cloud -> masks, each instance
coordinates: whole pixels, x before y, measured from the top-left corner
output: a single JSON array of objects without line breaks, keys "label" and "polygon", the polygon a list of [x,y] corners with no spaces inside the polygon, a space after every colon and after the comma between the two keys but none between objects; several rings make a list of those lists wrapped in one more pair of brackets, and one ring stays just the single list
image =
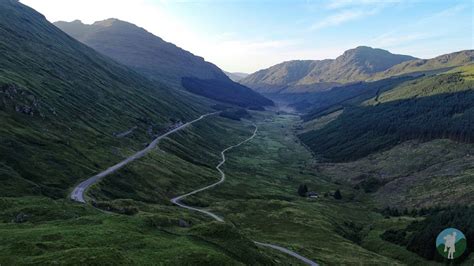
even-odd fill
[{"label": "cloud", "polygon": [[383,34],[369,41],[370,45],[377,47],[389,48],[410,43],[417,42],[415,41],[425,40],[437,37],[440,37],[439,34],[427,33],[422,32],[404,33],[397,31],[393,31],[388,33]]},{"label": "cloud", "polygon": [[377,6],[404,2],[406,0],[352,0],[332,0],[324,6],[327,9],[338,9],[352,7],[373,6]]},{"label": "cloud", "polygon": [[366,10],[359,9],[357,10],[344,10],[340,11],[337,13],[327,17],[321,21],[318,22],[314,24],[310,27],[310,30],[314,31],[329,27],[336,26],[344,23],[347,22],[355,20],[376,14],[378,11],[378,9]]},{"label": "cloud", "polygon": [[[380,35],[370,40],[369,43],[374,46],[388,48],[399,46],[404,46],[416,43],[425,40],[438,38],[437,39],[447,38],[453,31],[450,27],[447,31],[444,25],[444,21],[453,17],[467,8],[465,4],[460,4],[441,11],[428,16],[417,19],[419,20],[393,29],[389,32]],[[426,27],[436,27],[437,31],[426,31]]]}]

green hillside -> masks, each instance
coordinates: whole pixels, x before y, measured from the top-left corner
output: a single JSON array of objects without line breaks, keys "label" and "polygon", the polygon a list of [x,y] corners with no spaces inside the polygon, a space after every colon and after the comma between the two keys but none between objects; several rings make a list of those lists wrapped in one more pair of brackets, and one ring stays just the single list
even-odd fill
[{"label": "green hillside", "polygon": [[110,57],[119,62],[132,68],[148,77],[160,82],[164,82],[179,86],[182,77],[192,77],[204,79],[214,79],[227,80],[228,78],[218,67],[211,63],[207,62],[202,58],[182,49],[171,43],[165,41],[142,28],[130,23],[116,19],[108,19],[103,21],[98,21],[90,25],[84,24],[78,20],[71,22],[55,22],[54,24],[69,35],[99,52]]},{"label": "green hillside", "polygon": [[198,95],[218,101],[245,107],[254,107],[271,106],[275,104],[272,101],[268,99],[256,92],[244,86],[234,82],[230,83],[229,82],[215,79],[202,79],[186,77],[182,79],[182,86],[187,90]]},{"label": "green hillside", "polygon": [[450,73],[410,81],[384,93],[370,101],[372,105],[351,106],[344,109],[343,113],[325,127],[319,130],[307,132],[301,135],[301,139],[311,148],[323,158],[328,160],[343,161],[357,159],[379,150],[383,150],[392,147],[401,141],[411,139],[429,140],[439,138],[448,138],[463,142],[472,142],[474,130],[472,120],[474,116],[474,84],[470,77],[460,73]]},{"label": "green hillside", "polygon": [[466,50],[453,53],[443,55],[430,59],[420,59],[407,61],[394,66],[380,73],[376,74],[373,79],[377,79],[407,74],[418,74],[439,72],[447,71],[445,70],[471,63],[474,61],[474,50]]},{"label": "green hillside", "polygon": [[[397,77],[371,82],[360,82],[348,85],[337,87],[327,91],[312,93],[305,95],[305,97],[297,97],[304,100],[297,100],[289,106],[293,106],[296,110],[304,112],[303,118],[306,122],[325,113],[330,113],[335,110],[348,106],[354,105],[358,105],[362,102],[390,90],[406,81],[411,80],[411,77]],[[291,99],[297,99],[294,95]]]},{"label": "green hillside", "polygon": [[[189,120],[208,109],[194,97],[186,92],[177,92],[165,87],[157,85],[128,69],[101,55],[70,37],[51,24],[40,14],[16,1],[1,1],[0,6],[0,50],[2,55],[0,59],[0,153],[0,195],[42,194],[55,197],[63,197],[74,183],[98,170],[119,160],[152,139],[155,134],[164,130],[176,120]],[[132,127],[138,127],[129,139],[114,137],[115,133],[128,131]]]},{"label": "green hillside", "polygon": [[[79,21],[67,22],[56,22],[55,25],[73,37],[99,52],[131,68],[153,80],[177,88],[185,87],[189,91],[211,99],[243,106],[253,106],[272,105],[271,101],[248,88],[232,81],[223,71],[213,64],[205,61],[204,59],[163,40],[159,37],[152,34],[144,29],[130,23],[116,19],[109,19],[88,25]],[[198,83],[199,88],[194,88],[191,84]],[[190,86],[181,86],[185,84]]]},{"label": "green hillside", "polygon": [[453,68],[465,65],[474,62],[474,50],[467,50],[443,55],[430,59],[418,59],[408,56],[392,54],[384,50],[361,46],[347,51],[336,59],[318,60],[296,60],[282,63],[263,70],[258,71],[246,77],[239,82],[256,90],[274,97],[282,98],[292,103],[294,94],[309,93],[315,93],[328,90],[332,88],[357,82],[369,82],[399,76],[419,76],[425,74],[432,74],[441,73]]}]

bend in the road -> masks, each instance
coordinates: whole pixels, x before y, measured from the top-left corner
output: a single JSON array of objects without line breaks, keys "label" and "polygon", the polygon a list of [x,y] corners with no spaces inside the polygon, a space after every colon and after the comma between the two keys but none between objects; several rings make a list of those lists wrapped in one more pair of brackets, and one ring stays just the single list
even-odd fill
[{"label": "bend in the road", "polygon": [[131,162],[142,157],[148,153],[156,147],[160,140],[180,130],[185,128],[190,125],[208,116],[215,114],[219,112],[215,112],[202,115],[198,118],[173,129],[161,135],[156,138],[144,149],[132,155],[124,160],[93,176],[87,179],[79,184],[75,187],[69,197],[74,201],[84,203],[86,203],[85,194],[88,188],[102,179],[102,178],[115,172]]},{"label": "bend in the road", "polygon": [[214,187],[224,182],[226,177],[225,173],[219,168],[226,162],[225,152],[232,149],[237,147],[249,141],[255,137],[259,128],[254,124],[255,129],[252,136],[237,144],[229,147],[225,149],[221,152],[221,156],[222,160],[215,168],[219,171],[221,177],[219,181],[205,187],[198,189],[188,193],[171,199],[171,202],[183,208],[203,213],[203,214],[207,215],[220,222],[224,221],[223,219],[212,212],[197,208],[186,205],[180,202],[183,199],[189,196],[200,192]]},{"label": "bend in the road", "polygon": [[[180,207],[190,210],[199,212],[211,217],[215,220],[220,222],[224,222],[223,218],[222,218],[211,212],[203,209],[201,209],[186,205],[179,201],[189,196],[200,192],[214,187],[224,182],[226,177],[225,173],[222,171],[221,167],[226,161],[225,152],[240,146],[245,143],[251,140],[256,136],[258,131],[258,127],[254,124],[255,129],[252,136],[237,144],[229,147],[225,149],[221,152],[221,156],[222,160],[216,167],[219,172],[221,176],[220,180],[212,184],[205,187],[201,188],[180,196],[171,199],[172,203]],[[289,255],[300,260],[306,264],[313,266],[320,266],[317,263],[297,253],[280,246],[272,244],[257,242],[259,241],[253,241],[255,244],[260,246],[274,249]]]}]

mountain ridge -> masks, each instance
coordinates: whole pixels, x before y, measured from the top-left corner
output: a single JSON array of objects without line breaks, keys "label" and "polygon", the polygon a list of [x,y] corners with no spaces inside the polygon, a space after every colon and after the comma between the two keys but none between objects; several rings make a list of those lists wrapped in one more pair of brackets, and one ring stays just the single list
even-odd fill
[{"label": "mountain ridge", "polygon": [[387,69],[399,63],[416,58],[404,55],[393,54],[385,50],[363,46],[360,46],[346,51],[341,55],[334,59],[314,60],[297,60],[287,61],[257,72],[252,74],[240,81],[243,84],[254,88],[258,91],[269,93],[274,92],[282,88],[286,91],[292,91],[286,87],[302,88],[317,84],[322,85],[319,90],[339,84],[364,80],[370,77],[374,73]]},{"label": "mountain ridge", "polygon": [[[162,83],[177,89],[184,89],[204,97],[228,103],[234,103],[240,106],[252,106],[256,103],[262,103],[262,105],[272,105],[272,102],[256,92],[231,80],[220,68],[198,56],[156,36],[146,30],[131,23],[114,18],[110,18],[88,25],[76,20],[72,22],[55,22],[56,26],[74,38],[101,53],[131,68],[156,82]],[[183,83],[184,79],[194,79],[204,86],[198,90],[182,85],[191,83]],[[215,84],[221,85],[216,90]],[[207,81],[208,85],[201,81]]]},{"label": "mountain ridge", "polygon": [[[44,16],[17,1],[0,2],[0,50],[3,54],[0,58],[0,119],[2,126],[0,130],[0,167],[7,170],[7,179],[0,179],[2,193],[21,195],[30,194],[41,194],[53,197],[63,197],[70,185],[99,167],[119,159],[120,155],[111,151],[109,146],[122,147],[126,150],[139,147],[157,133],[165,129],[177,121],[185,121],[209,110],[210,103],[194,95],[155,83],[124,66],[97,52],[72,38],[47,21]],[[114,136],[114,132],[123,131],[137,126],[132,138],[122,140]],[[15,182],[26,185],[21,189],[16,189]]]},{"label": "mountain ridge", "polygon": [[[97,21],[92,24],[84,24],[79,20],[75,20],[71,22],[59,21],[53,24],[74,38],[121,63],[130,66],[148,77],[159,81],[163,79],[173,84],[179,84],[181,78],[190,76],[205,79],[227,79],[227,76],[216,66],[203,58],[181,48],[172,43],[166,41],[161,38],[134,24],[114,18],[110,18],[101,21]],[[134,47],[134,50],[130,50],[129,47]]]},{"label": "mountain ridge", "polygon": [[277,93],[295,93],[323,91],[340,85],[363,81],[372,81],[387,78],[394,76],[416,73],[419,75],[426,72],[435,71],[439,69],[450,68],[465,64],[473,61],[474,55],[473,50],[466,50],[443,55],[430,59],[420,59],[409,56],[393,54],[385,50],[377,48],[372,48],[365,46],[361,46],[345,51],[343,54],[335,59],[315,60],[296,60],[288,61],[278,64],[266,69],[260,70],[252,74],[240,81],[241,83],[254,89],[259,92],[268,94]]}]

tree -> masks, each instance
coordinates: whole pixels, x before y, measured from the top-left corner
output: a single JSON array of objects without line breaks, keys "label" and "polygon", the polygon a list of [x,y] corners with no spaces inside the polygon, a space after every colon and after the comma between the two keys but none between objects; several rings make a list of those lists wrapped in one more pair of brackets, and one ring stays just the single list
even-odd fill
[{"label": "tree", "polygon": [[301,197],[305,197],[307,192],[308,192],[308,189],[306,184],[301,184],[298,189],[298,193]]},{"label": "tree", "polygon": [[338,200],[342,199],[342,195],[339,189],[338,188],[334,194],[334,198]]}]

